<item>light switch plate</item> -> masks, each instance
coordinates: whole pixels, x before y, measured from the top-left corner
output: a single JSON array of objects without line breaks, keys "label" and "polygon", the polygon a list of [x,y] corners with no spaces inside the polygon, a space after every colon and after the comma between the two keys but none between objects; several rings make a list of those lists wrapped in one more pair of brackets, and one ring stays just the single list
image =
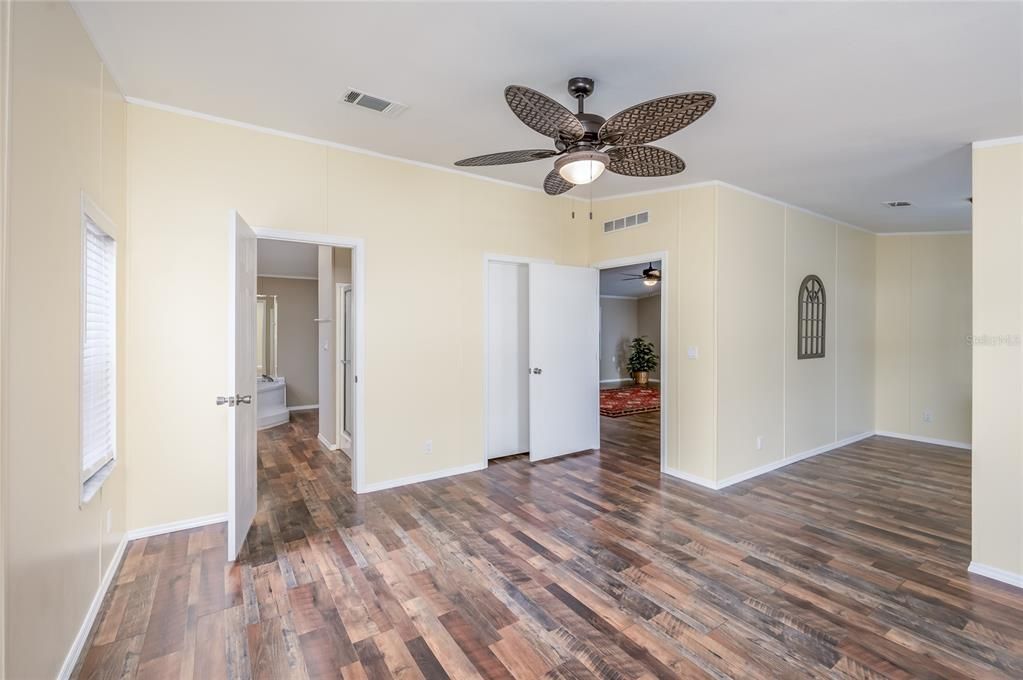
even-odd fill
[{"label": "light switch plate", "polygon": [[697,359],[699,354],[698,347],[694,346],[687,347],[687,359]]}]

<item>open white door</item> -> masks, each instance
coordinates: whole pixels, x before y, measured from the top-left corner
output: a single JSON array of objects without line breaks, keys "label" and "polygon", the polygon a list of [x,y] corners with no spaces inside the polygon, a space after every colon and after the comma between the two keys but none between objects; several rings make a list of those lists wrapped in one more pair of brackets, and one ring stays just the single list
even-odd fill
[{"label": "open white door", "polygon": [[530,368],[529,405],[529,436],[530,460],[535,461],[599,447],[599,357],[598,350],[599,328],[599,274],[597,269],[532,263],[529,267],[529,356]]},{"label": "open white door", "polygon": [[232,308],[229,314],[228,353],[228,384],[231,394],[217,401],[230,407],[229,423],[228,504],[228,559],[233,561],[237,557],[255,515],[257,503],[257,446],[254,396],[256,392],[256,254],[257,242],[255,233],[236,212],[232,211],[229,225],[230,241],[230,255],[229,298]]}]

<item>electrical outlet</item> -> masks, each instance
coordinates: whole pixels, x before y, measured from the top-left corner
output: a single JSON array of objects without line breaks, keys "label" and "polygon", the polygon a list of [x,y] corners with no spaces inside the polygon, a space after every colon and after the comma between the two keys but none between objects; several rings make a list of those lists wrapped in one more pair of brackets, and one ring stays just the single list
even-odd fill
[{"label": "electrical outlet", "polygon": [[106,516],[106,523],[105,521],[106,529],[106,533],[110,533],[112,529],[112,509],[107,509]]},{"label": "electrical outlet", "polygon": [[426,440],[423,449],[425,454],[431,454],[433,451],[433,444],[432,440]]},{"label": "electrical outlet", "polygon": [[922,416],[923,422],[929,423],[933,421],[933,414],[930,410],[925,410]]},{"label": "electrical outlet", "polygon": [[755,440],[756,450],[762,450],[764,443],[764,436],[758,435]]}]

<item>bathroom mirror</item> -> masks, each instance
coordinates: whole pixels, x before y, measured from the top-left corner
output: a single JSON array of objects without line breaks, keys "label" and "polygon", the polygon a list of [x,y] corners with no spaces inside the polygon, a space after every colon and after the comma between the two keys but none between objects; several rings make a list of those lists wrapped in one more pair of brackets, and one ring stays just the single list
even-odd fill
[{"label": "bathroom mirror", "polygon": [[256,345],[257,376],[278,377],[277,350],[277,333],[278,303],[276,295],[257,295],[257,305],[256,316],[257,322]]}]

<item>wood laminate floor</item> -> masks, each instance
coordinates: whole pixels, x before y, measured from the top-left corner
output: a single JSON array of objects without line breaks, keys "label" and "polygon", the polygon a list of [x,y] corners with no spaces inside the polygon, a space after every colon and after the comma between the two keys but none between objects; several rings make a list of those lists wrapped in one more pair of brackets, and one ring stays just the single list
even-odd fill
[{"label": "wood laminate floor", "polygon": [[496,461],[484,471],[357,497],[350,491],[349,464],[343,455],[321,449],[311,417],[299,413],[292,423],[260,434],[260,506],[241,561],[226,565],[224,525],[132,541],[75,672],[81,678],[422,678],[915,677],[946,678],[1023,677],[1023,592],[966,572],[970,554],[970,461],[964,451],[875,437],[714,493],[658,474],[656,414],[605,420],[603,450],[531,466],[522,456]]}]

